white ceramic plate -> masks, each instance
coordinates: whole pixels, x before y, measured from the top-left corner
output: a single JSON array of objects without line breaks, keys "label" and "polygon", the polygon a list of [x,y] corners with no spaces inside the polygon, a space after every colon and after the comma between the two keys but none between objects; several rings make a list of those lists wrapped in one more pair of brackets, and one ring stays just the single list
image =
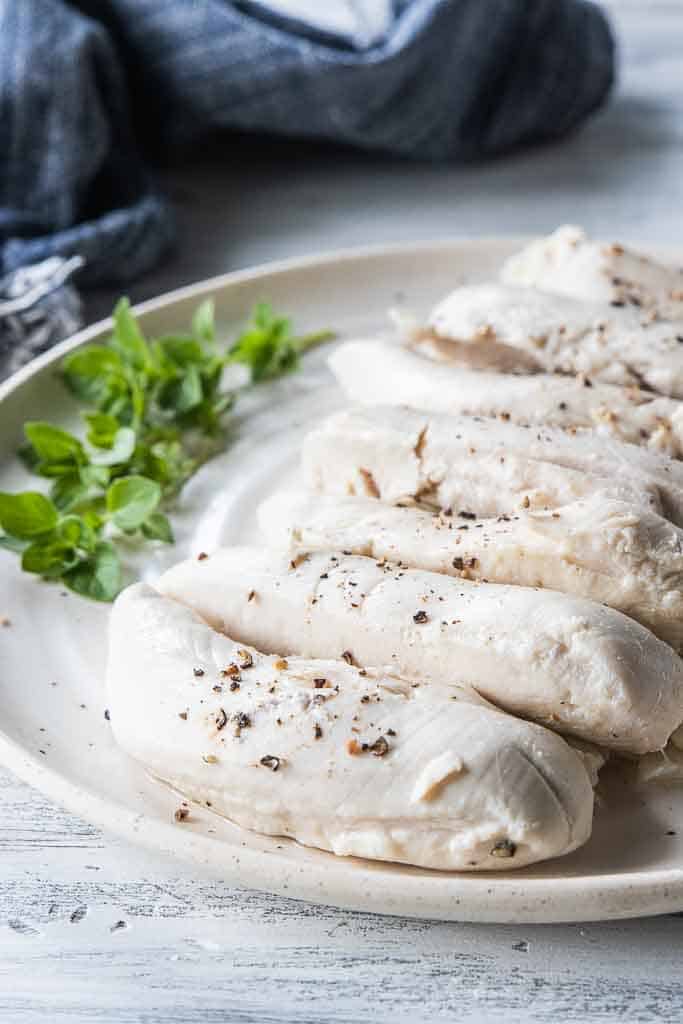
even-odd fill
[{"label": "white ceramic plate", "polygon": [[[442,919],[507,922],[561,921],[623,917],[683,910],[683,788],[658,788],[637,792],[620,776],[606,777],[591,841],[574,855],[521,871],[490,874],[450,874],[344,858],[244,831],[202,808],[193,813],[191,823],[176,824],[172,818],[179,799],[147,778],[144,771],[116,748],[104,715],[103,674],[108,610],[20,572],[13,556],[0,551],[0,615],[9,617],[12,625],[0,630],[0,760],[18,775],[87,820],[152,848],[174,855],[229,882],[350,908]],[[217,278],[144,304],[139,310],[145,329],[154,334],[186,326],[196,302],[208,295],[215,297],[219,327],[226,337],[242,322],[253,302],[263,298],[292,315],[301,330],[333,326],[343,337],[387,330],[387,309],[400,304],[420,314],[457,283],[493,275],[500,263],[523,239],[417,245],[357,251],[287,263]],[[175,519],[177,547],[136,565],[149,578],[164,566],[202,548],[254,538],[253,509],[259,499],[295,473],[300,440],[310,422],[342,402],[324,366],[324,352],[310,355],[304,372],[273,385],[245,409],[228,452],[189,484]],[[84,331],[21,371],[0,387],[0,490],[24,488],[30,482],[14,456],[25,418],[41,418],[75,424],[75,408],[54,372],[64,352],[107,335],[107,322]]]}]

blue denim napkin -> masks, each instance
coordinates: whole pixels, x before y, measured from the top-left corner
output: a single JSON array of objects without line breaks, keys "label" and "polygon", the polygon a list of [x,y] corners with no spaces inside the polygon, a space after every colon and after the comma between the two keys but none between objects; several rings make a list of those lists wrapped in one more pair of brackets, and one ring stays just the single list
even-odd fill
[{"label": "blue denim napkin", "polygon": [[599,7],[582,0],[274,0],[270,3],[183,0],[0,0],[0,276],[52,257],[81,256],[78,285],[126,282],[157,262],[173,237],[173,221],[168,204],[155,188],[150,166],[209,133],[227,129],[330,140],[430,160],[477,158],[567,133],[604,100],[613,79],[614,45],[607,22]]}]

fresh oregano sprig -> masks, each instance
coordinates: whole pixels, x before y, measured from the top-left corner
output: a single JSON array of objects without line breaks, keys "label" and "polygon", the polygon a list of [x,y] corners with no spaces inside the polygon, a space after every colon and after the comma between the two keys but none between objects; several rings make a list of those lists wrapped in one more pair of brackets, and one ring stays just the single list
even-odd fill
[{"label": "fresh oregano sprig", "polygon": [[239,393],[220,390],[225,365],[238,362],[249,367],[249,386],[297,369],[302,351],[331,336],[327,330],[303,337],[294,337],[289,320],[274,313],[267,303],[257,304],[245,329],[227,351],[220,352],[216,345],[213,302],[205,301],[196,309],[189,333],[146,339],[125,298],[115,306],[113,335],[103,344],[84,346],[65,358],[61,365],[62,379],[71,392],[90,408],[82,412],[83,436],[79,437],[43,420],[24,424],[26,442],[19,453],[32,472],[50,481],[48,492],[27,491],[16,494],[0,492],[0,545],[21,555],[22,569],[49,579],[58,579],[78,593],[100,601],[111,601],[121,588],[122,574],[116,541],[125,535],[172,544],[174,535],[164,508],[201,463],[220,449],[224,422]]}]

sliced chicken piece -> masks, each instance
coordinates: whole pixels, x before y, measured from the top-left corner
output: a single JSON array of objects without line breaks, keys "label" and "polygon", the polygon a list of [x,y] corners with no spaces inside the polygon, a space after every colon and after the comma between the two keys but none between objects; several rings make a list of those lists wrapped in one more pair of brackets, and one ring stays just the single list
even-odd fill
[{"label": "sliced chicken piece", "polygon": [[[605,311],[603,306],[519,286],[492,282],[460,286],[438,303],[428,319],[429,330],[440,339],[462,343],[455,356],[462,351],[467,356],[468,345],[488,347],[492,354],[491,365],[496,366],[497,346],[526,353],[532,369],[542,370],[549,351],[558,359],[557,352],[581,339],[592,325],[600,320]],[[450,352],[445,346],[442,353],[445,359]]]},{"label": "sliced chicken piece", "polygon": [[541,727],[521,722],[493,708],[467,687],[423,688],[382,672],[361,672],[341,661],[274,658],[244,647],[211,629],[197,614],[140,583],[127,589],[117,600],[111,617],[108,686],[112,727],[118,744],[157,776],[194,801],[210,800],[213,810],[246,827],[266,834],[281,835],[342,855],[394,861],[447,870],[509,869],[568,853],[586,841],[591,831],[593,796],[587,763],[559,737]]},{"label": "sliced chicken piece", "polygon": [[670,647],[628,617],[598,604],[549,591],[457,580],[440,574],[406,569],[364,557],[340,554],[312,554],[290,562],[289,555],[249,548],[222,549],[207,558],[184,562],[163,574],[158,585],[161,592],[192,607],[215,628],[261,650],[309,657],[344,656],[360,665],[388,666],[400,676],[443,686],[456,676],[501,708],[614,750],[639,753],[662,748],[673,730],[683,721],[683,663]]},{"label": "sliced chicken piece", "polygon": [[[510,342],[500,339],[491,327],[486,326],[476,329],[473,336],[459,337],[440,332],[434,327],[428,326],[414,332],[404,339],[407,346],[418,354],[439,363],[446,363],[473,371],[491,371],[507,375],[540,374],[543,368],[534,351],[525,351],[526,341],[516,347]],[[464,288],[452,295],[458,309],[463,298],[461,294]],[[479,310],[479,300],[477,295],[477,310]],[[449,303],[450,295],[443,304]],[[490,286],[499,290],[500,286]]]},{"label": "sliced chicken piece", "polygon": [[375,496],[392,504],[420,500],[438,509],[462,510],[483,517],[509,514],[520,508],[553,509],[596,495],[628,501],[664,515],[677,525],[683,525],[683,464],[666,456],[614,440],[585,433],[572,435],[555,428],[530,428],[495,420],[421,413],[402,408],[357,408],[332,415],[306,437],[303,448],[304,477],[311,488],[322,493]]},{"label": "sliced chicken piece", "polygon": [[606,244],[591,240],[580,227],[565,225],[548,236],[532,242],[507,261],[500,275],[505,283],[534,287],[587,301],[611,304],[618,308],[628,305],[654,312],[664,319],[683,319],[683,269],[661,263],[642,253],[619,244]]},{"label": "sliced chicken piece", "polygon": [[[672,735],[666,747],[662,751],[652,752],[639,758],[636,777],[638,783],[642,784],[655,782],[660,783],[679,783],[683,781],[683,727],[679,727]],[[586,762],[586,766],[590,774],[590,765]],[[598,771],[603,766],[598,763]]]},{"label": "sliced chicken piece", "polygon": [[653,314],[633,307],[625,308],[586,302],[565,296],[507,284],[468,285],[456,289],[435,308],[429,320],[429,329],[416,335],[416,342],[432,357],[478,368],[486,367],[508,371],[579,374],[590,382],[600,381],[623,386],[643,386],[665,395],[683,398],[683,322],[657,321]]},{"label": "sliced chicken piece", "polygon": [[297,491],[277,493],[260,506],[259,519],[270,543],[289,551],[293,558],[305,553],[340,550],[465,579],[552,589],[605,604],[642,623],[680,652],[683,645],[683,531],[658,515],[622,502],[597,498],[578,502],[554,512],[520,511],[511,516],[473,521],[432,513],[424,508],[393,506],[367,498],[312,495]]},{"label": "sliced chicken piece", "polygon": [[660,783],[670,784],[683,782],[683,751],[669,743],[663,751],[652,752],[642,756],[638,761],[636,779],[639,784]]},{"label": "sliced chicken piece", "polygon": [[626,388],[600,383],[589,387],[580,379],[553,374],[517,375],[468,369],[427,358],[403,346],[378,340],[358,340],[342,344],[329,359],[329,364],[343,390],[352,401],[370,405],[402,405],[431,412],[495,417],[521,424],[542,425],[573,429],[587,428],[679,458],[683,456],[683,403],[664,397],[657,397],[636,387]]},{"label": "sliced chicken piece", "polygon": [[[607,762],[611,760],[610,752],[575,737],[567,737],[566,740],[570,747],[578,754],[588,774],[592,786],[594,789],[598,786],[600,772]],[[650,755],[642,755],[647,758]]]}]

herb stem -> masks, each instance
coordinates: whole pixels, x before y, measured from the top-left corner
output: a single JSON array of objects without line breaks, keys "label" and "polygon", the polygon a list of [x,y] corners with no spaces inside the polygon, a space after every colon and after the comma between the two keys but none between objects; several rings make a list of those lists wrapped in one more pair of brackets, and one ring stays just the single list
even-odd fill
[{"label": "herb stem", "polygon": [[334,332],[328,329],[324,329],[301,336],[292,339],[292,344],[298,353],[303,353],[311,348],[334,338]]},{"label": "herb stem", "polygon": [[[327,329],[294,338],[290,322],[262,302],[255,307],[245,329],[223,356],[216,349],[213,302],[205,300],[194,314],[191,332],[147,340],[125,298],[116,305],[112,336],[102,345],[83,346],[65,358],[61,366],[63,382],[88,408],[82,413],[87,429],[85,439],[43,421],[25,423],[26,444],[20,452],[29,470],[53,481],[48,495],[34,490],[15,494],[0,493],[0,546],[21,555],[23,569],[49,579],[58,579],[80,594],[100,601],[112,601],[121,587],[121,565],[117,548],[129,538],[173,544],[173,531],[164,509],[198,467],[216,454],[227,435],[225,419],[242,392],[298,368],[300,354],[332,336]],[[249,367],[249,383],[224,394],[220,390],[222,368],[233,361]]]}]

